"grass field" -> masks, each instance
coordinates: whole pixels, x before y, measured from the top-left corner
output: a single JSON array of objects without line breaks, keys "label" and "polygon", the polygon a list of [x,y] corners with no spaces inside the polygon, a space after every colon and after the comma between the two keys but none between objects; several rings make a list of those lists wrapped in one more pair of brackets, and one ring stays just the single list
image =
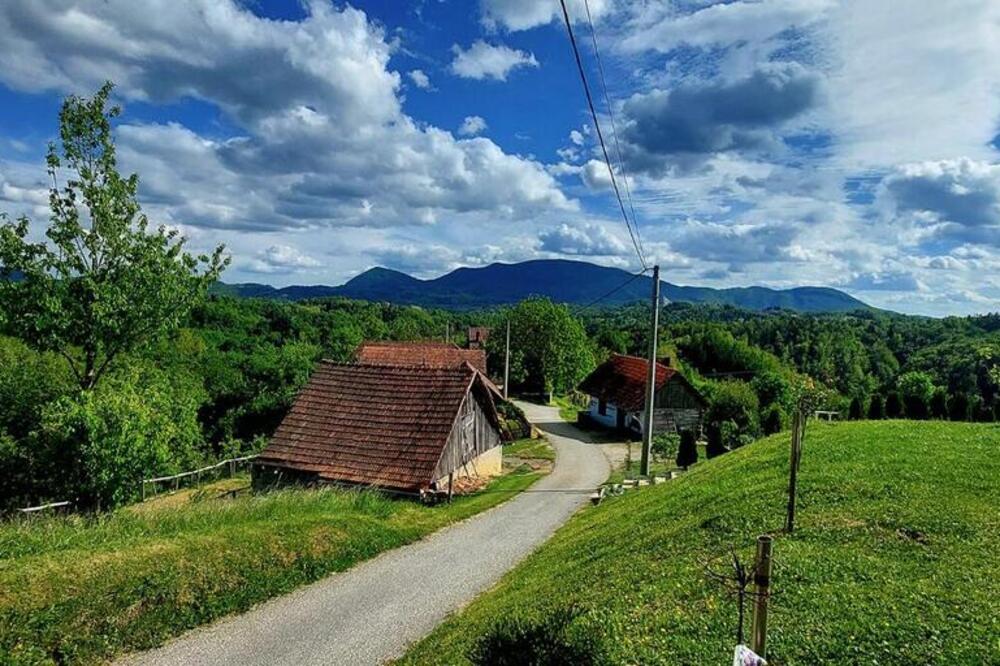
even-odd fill
[{"label": "grass field", "polygon": [[[97,518],[74,517],[41,519],[0,525],[0,664],[97,663],[124,652],[153,646],[188,629],[263,601],[390,549],[416,540],[435,530],[500,503],[533,483],[541,474],[521,470],[494,480],[483,493],[455,499],[454,503],[430,507],[373,493],[330,489],[282,491],[233,499],[210,499],[212,492],[194,492],[164,497]],[[238,478],[221,484],[239,486]]]},{"label": "grass field", "polygon": [[400,662],[404,664],[468,664],[470,651],[484,635],[507,635],[496,626],[545,626],[545,618],[572,616],[562,636],[584,638],[611,664],[722,664],[732,657],[736,621],[736,603],[705,573],[705,564],[724,556],[731,545],[751,559],[756,535],[774,533],[774,571],[768,654],[771,664],[1000,664],[1000,585],[998,547],[1000,543],[1000,427],[982,424],[888,421],[809,426],[801,468],[798,527],[792,536],[780,533],[785,513],[788,435],[784,433],[700,464],[675,481],[630,492],[583,511],[487,594],[437,629]]}]

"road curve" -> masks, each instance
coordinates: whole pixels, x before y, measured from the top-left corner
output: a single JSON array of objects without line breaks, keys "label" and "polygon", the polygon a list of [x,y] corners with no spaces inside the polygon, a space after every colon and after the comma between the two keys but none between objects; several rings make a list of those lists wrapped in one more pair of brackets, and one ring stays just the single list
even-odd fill
[{"label": "road curve", "polygon": [[183,665],[374,665],[399,657],[408,645],[426,635],[450,613],[456,611],[497,582],[502,575],[541,544],[588,499],[587,493],[537,492],[595,488],[610,472],[605,455],[576,427],[560,420],[557,409],[519,402],[531,422],[546,432],[558,455],[553,471],[530,489],[502,505],[437,532],[419,542],[393,550],[289,594],[264,603],[246,613],[192,631],[160,648],[126,657],[120,664],[164,666]]}]

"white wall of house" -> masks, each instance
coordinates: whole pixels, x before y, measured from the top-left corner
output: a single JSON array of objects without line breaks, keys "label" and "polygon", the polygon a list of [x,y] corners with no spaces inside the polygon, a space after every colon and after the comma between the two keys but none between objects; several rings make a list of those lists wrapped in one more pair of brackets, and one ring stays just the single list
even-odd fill
[{"label": "white wall of house", "polygon": [[588,408],[588,413],[591,419],[607,427],[614,428],[617,424],[617,409],[613,403],[605,403],[603,406],[603,415],[601,401],[595,397],[591,397]]}]

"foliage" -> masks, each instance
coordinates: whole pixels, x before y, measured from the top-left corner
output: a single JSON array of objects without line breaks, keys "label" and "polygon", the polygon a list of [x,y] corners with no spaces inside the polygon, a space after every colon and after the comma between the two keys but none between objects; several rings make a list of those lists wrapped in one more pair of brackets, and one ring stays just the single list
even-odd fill
[{"label": "foliage", "polygon": [[906,417],[920,419],[928,417],[928,405],[935,388],[931,378],[927,373],[916,371],[909,371],[900,376],[897,383],[902,400]]},{"label": "foliage", "polygon": [[779,404],[773,403],[764,410],[764,417],[762,420],[762,428],[763,434],[768,435],[775,434],[783,430],[786,426],[788,419],[787,414]]},{"label": "foliage", "polygon": [[651,449],[654,455],[661,459],[673,459],[677,457],[678,452],[681,441],[681,437],[677,434],[673,433],[654,433],[651,443]]},{"label": "foliage", "polygon": [[690,430],[683,430],[680,434],[680,442],[676,458],[676,462],[679,467],[686,469],[698,461],[698,453],[696,443],[696,437],[694,432]]},{"label": "foliage", "polygon": [[903,413],[903,406],[898,393],[893,391],[888,394],[885,403],[885,408],[886,418],[895,419],[902,417]]},{"label": "foliage", "polygon": [[949,402],[947,390],[943,387],[935,387],[930,400],[929,409],[931,417],[938,419],[944,419],[948,418],[949,412]]},{"label": "foliage", "polygon": [[[567,307],[542,298],[533,298],[521,302],[506,313],[510,320],[511,334],[510,375],[512,383],[530,391],[565,393],[574,388],[596,365],[594,350],[580,321],[572,315]],[[491,336],[487,343],[487,350],[492,357],[502,359],[504,351],[504,336]]]},{"label": "foliage", "polygon": [[562,609],[539,620],[523,618],[515,615],[501,617],[495,625],[477,639],[469,654],[469,661],[477,666],[596,666],[610,663],[606,656],[606,649],[597,635],[573,625],[580,613]]},{"label": "foliage", "polygon": [[[193,257],[183,251],[184,239],[162,226],[153,232],[137,201],[138,176],[122,177],[118,172],[111,122],[119,113],[118,107],[106,107],[112,87],[108,82],[90,99],[69,96],[59,111],[61,150],[50,144],[47,158],[48,172],[53,182],[49,197],[51,213],[46,242],[30,243],[28,218],[0,225],[0,265],[7,274],[19,273],[20,280],[0,279],[0,323],[38,350],[59,352],[67,361],[81,389],[93,389],[119,356],[180,325],[192,305],[218,277],[227,262],[219,246],[211,256]],[[63,186],[59,185],[62,167],[70,170]]]},{"label": "foliage", "polygon": [[885,419],[885,402],[881,395],[876,394],[871,397],[866,418],[873,420]]},{"label": "foliage", "polygon": [[290,490],[228,500],[210,499],[179,506],[167,503],[161,508],[144,504],[91,518],[76,516],[0,524],[0,653],[5,664],[69,663],[103,663],[124,652],[151,648],[193,627],[240,611],[396,547],[418,540],[433,531],[501,503],[532,484],[540,474],[524,472],[498,477],[481,493],[456,499],[453,503],[428,508],[410,500],[392,500],[376,493],[328,489]]},{"label": "foliage", "polygon": [[706,420],[713,423],[732,422],[740,434],[755,436],[760,434],[759,421],[759,404],[757,395],[747,382],[734,380],[715,383],[710,398],[710,406],[706,414]]},{"label": "foliage", "polygon": [[1000,594],[995,551],[1000,534],[994,490],[1000,471],[1000,430],[992,426],[938,422],[859,422],[809,425],[798,483],[805,500],[800,506],[800,520],[809,527],[788,536],[780,533],[785,511],[789,442],[783,434],[699,465],[671,483],[626,494],[580,512],[551,539],[487,592],[411,649],[400,666],[435,663],[467,666],[469,649],[501,616],[539,617],[552,608],[575,608],[592,620],[594,634],[606,636],[610,662],[618,664],[716,664],[731,659],[736,616],[735,599],[705,574],[706,561],[720,567],[730,545],[748,551],[759,534],[775,534],[775,568],[769,614],[768,661],[777,664],[825,664],[838,654],[839,662],[893,664],[975,664],[996,662],[989,650],[997,637],[996,600]]},{"label": "foliage", "polygon": [[723,438],[721,424],[710,422],[705,425],[706,443],[707,441],[706,452],[706,458],[714,458],[726,452],[727,450],[723,443]]},{"label": "foliage", "polygon": [[863,418],[865,413],[863,405],[859,397],[855,396],[851,400],[848,413],[848,418],[851,420],[859,420]]},{"label": "foliage", "polygon": [[970,405],[967,395],[963,392],[959,392],[954,395],[949,404],[949,416],[952,421],[965,421],[970,419]]}]

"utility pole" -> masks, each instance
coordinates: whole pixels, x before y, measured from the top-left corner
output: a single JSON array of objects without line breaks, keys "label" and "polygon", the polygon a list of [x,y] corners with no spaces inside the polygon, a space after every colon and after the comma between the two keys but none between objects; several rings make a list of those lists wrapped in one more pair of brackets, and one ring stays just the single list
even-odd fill
[{"label": "utility pole", "polygon": [[505,348],[504,373],[503,396],[504,400],[508,400],[509,373],[510,363],[510,319],[508,318],[506,322],[506,341]]},{"label": "utility pole", "polygon": [[651,450],[655,396],[656,374],[656,358],[658,343],[658,323],[660,292],[659,265],[654,265],[652,283],[652,307],[650,341],[645,402],[645,410],[643,415],[642,442],[640,469],[640,476],[648,476]]},{"label": "utility pole", "polygon": [[445,341],[446,343],[450,343],[450,322],[446,322],[446,328]]}]

